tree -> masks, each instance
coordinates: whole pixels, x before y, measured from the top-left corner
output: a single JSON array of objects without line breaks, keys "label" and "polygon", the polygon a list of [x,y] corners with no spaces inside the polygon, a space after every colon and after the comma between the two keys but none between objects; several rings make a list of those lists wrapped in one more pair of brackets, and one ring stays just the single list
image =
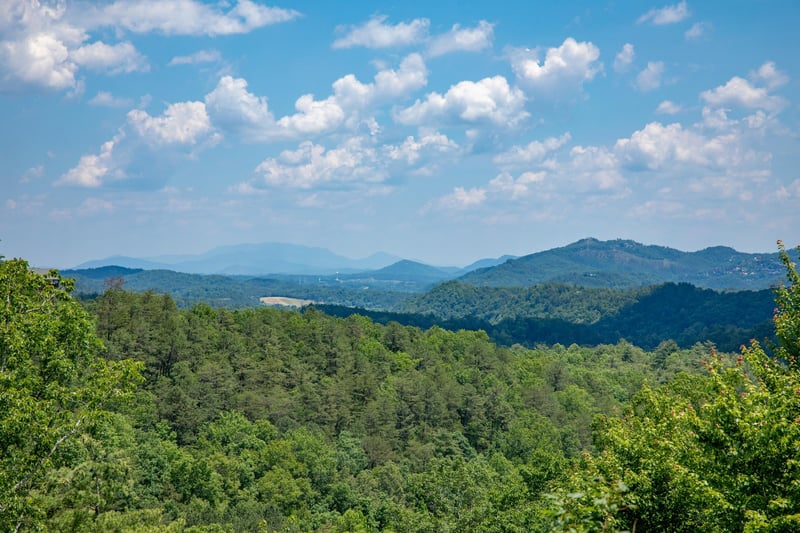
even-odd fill
[{"label": "tree", "polygon": [[44,275],[32,271],[24,260],[0,260],[0,531],[17,531],[36,526],[41,517],[30,496],[39,486],[45,472],[58,466],[63,460],[60,453],[66,442],[81,434],[105,412],[106,407],[119,402],[132,392],[139,380],[139,365],[129,361],[110,362],[96,355],[101,346],[89,315],[70,295],[72,283],[52,271]]},{"label": "tree", "polygon": [[735,361],[713,353],[707,364],[707,377],[682,376],[656,391],[646,388],[636,395],[623,417],[600,419],[594,442],[601,453],[584,459],[584,465],[556,497],[555,523],[559,528],[654,531],[800,531],[800,369],[797,362],[800,355],[800,276],[780,242],[780,255],[786,267],[789,285],[776,288],[775,326],[777,341],[770,354],[754,339]]}]

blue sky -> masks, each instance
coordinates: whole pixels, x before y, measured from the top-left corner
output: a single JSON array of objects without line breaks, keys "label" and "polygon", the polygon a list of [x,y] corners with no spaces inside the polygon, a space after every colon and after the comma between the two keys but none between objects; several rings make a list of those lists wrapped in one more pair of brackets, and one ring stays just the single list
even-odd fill
[{"label": "blue sky", "polygon": [[0,0],[0,254],[45,266],[68,267],[89,259],[121,254],[141,257],[202,252],[219,245],[270,241],[322,246],[352,258],[383,251],[436,264],[462,265],[483,257],[528,253],[563,245],[584,237],[625,238],[692,251],[720,243],[745,251],[774,251],[776,239],[800,243],[800,89],[800,3],[793,1],[721,1],[405,2],[131,0],[95,1]]}]

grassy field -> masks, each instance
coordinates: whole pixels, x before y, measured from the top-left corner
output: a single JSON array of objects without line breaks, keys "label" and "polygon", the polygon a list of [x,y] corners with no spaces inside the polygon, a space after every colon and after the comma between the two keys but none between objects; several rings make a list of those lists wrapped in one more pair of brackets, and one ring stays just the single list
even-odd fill
[{"label": "grassy field", "polygon": [[298,308],[316,303],[315,301],[288,297],[272,296],[258,298],[265,305],[271,306],[292,307]]}]

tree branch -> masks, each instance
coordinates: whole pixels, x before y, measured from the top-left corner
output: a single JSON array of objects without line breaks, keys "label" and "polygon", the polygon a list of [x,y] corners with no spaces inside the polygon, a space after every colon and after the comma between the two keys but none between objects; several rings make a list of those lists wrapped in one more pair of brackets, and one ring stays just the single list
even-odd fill
[{"label": "tree branch", "polygon": [[11,492],[15,492],[27,483],[44,464],[46,460],[53,456],[62,443],[77,432],[85,418],[86,417],[80,417],[73,428],[69,432],[58,439],[48,454],[40,459],[36,466],[29,472],[27,476],[14,485]]}]

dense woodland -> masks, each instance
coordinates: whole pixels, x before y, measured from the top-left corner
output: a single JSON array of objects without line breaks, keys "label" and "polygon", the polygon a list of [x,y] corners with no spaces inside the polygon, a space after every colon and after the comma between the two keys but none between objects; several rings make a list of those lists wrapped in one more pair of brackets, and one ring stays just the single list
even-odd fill
[{"label": "dense woodland", "polygon": [[[71,298],[72,283],[55,273],[36,275],[23,260],[0,261],[0,530],[177,532],[298,531],[797,531],[800,519],[800,277],[782,248],[789,283],[774,292],[774,343],[753,342],[736,353],[718,353],[710,342],[684,347],[665,336],[648,351],[626,341],[588,347],[567,343],[498,346],[485,331],[380,324],[364,316],[333,317],[312,307],[302,312],[265,308],[231,310],[198,303],[182,310],[169,295],[128,292],[118,285],[83,303]],[[673,313],[700,313],[702,309],[677,298]]]}]

